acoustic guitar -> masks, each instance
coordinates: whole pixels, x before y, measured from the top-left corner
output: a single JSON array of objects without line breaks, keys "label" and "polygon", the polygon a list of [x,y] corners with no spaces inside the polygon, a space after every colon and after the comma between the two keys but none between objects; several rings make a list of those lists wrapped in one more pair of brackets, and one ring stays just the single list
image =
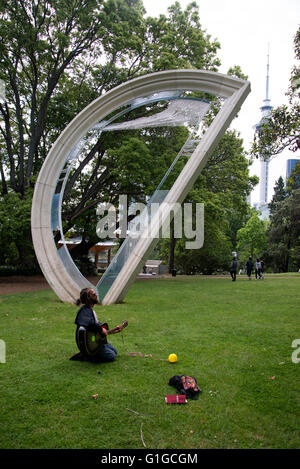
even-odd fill
[{"label": "acoustic guitar", "polygon": [[[77,332],[76,338],[78,347],[81,352],[87,355],[92,356],[96,354],[101,347],[107,343],[107,336],[100,333],[91,331],[82,326],[80,326]],[[127,320],[122,323],[120,330],[118,327],[108,330],[108,326],[107,323],[100,323],[101,327],[107,329],[108,335],[116,332],[117,331],[121,332],[128,324]]]}]

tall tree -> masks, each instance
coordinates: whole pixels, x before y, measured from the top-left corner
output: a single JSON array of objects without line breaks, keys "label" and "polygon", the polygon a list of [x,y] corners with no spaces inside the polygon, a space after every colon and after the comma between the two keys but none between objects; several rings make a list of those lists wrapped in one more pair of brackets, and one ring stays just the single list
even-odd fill
[{"label": "tall tree", "polygon": [[31,222],[30,217],[31,200],[32,196],[32,190],[28,190],[23,198],[19,193],[12,193],[6,194],[2,197],[0,205],[0,240],[1,244],[0,255],[0,265],[7,265],[18,266],[22,265],[31,268],[34,266],[34,255],[31,240],[28,236],[30,232],[30,226]]},{"label": "tall tree", "polygon": [[270,214],[272,217],[276,211],[279,203],[281,202],[288,196],[282,176],[280,176],[278,180],[275,182],[274,191],[271,202],[269,204]]},{"label": "tall tree", "polygon": [[278,203],[276,210],[272,216],[270,225],[268,231],[268,254],[275,270],[286,272],[290,269],[298,269],[300,260],[299,256],[300,248],[300,188],[295,188],[287,198]]},{"label": "tall tree", "polygon": [[256,257],[260,257],[265,252],[267,247],[266,222],[260,219],[256,210],[252,210],[252,213],[249,219],[243,228],[240,229],[237,233],[237,249],[242,260],[246,260],[249,256]]}]

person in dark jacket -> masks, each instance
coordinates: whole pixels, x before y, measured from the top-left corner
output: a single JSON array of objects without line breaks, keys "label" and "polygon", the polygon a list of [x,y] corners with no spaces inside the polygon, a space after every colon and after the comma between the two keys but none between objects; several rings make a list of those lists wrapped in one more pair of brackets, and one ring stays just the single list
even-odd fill
[{"label": "person in dark jacket", "polygon": [[[111,333],[117,333],[122,330],[122,326],[118,326],[112,331],[108,331],[108,325],[105,323],[100,323],[94,310],[94,305],[99,303],[98,300],[97,294],[93,288],[85,288],[80,293],[80,299],[78,299],[76,303],[78,306],[82,304],[76,315],[75,322],[77,326],[76,333],[76,342],[79,348],[78,334],[79,328],[83,327],[89,331],[99,333],[104,337]],[[117,351],[110,343],[104,343],[94,356],[89,356],[82,351],[71,359],[77,360],[97,362],[111,362],[115,360],[117,355]]]},{"label": "person in dark jacket", "polygon": [[247,275],[249,279],[250,280],[251,280],[251,276],[254,264],[253,266],[253,264],[252,257],[249,257],[249,259],[246,264],[246,267]]},{"label": "person in dark jacket", "polygon": [[234,257],[231,263],[230,269],[230,273],[232,278],[232,281],[236,281],[236,274],[238,265],[236,257],[235,259]]}]

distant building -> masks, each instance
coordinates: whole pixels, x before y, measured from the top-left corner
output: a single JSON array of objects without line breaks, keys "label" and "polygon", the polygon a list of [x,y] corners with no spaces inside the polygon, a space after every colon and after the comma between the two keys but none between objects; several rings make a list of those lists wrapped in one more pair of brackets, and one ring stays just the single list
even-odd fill
[{"label": "distant building", "polygon": [[[264,161],[261,157],[260,179],[259,186],[260,190],[260,194],[259,205],[263,206],[268,203],[268,196],[269,174],[269,161]],[[269,52],[268,50],[267,63],[266,90],[266,96],[263,101],[263,105],[260,109],[262,114],[260,122],[254,127],[257,133],[263,124],[267,122],[269,116],[272,110],[271,102],[269,96]]]},{"label": "distant building", "polygon": [[294,168],[296,164],[296,163],[300,163],[300,157],[298,158],[288,159],[286,162],[286,180],[290,177],[291,173]]},{"label": "distant building", "polygon": [[[112,252],[117,245],[117,240],[109,240],[107,241],[101,241],[96,244],[89,249],[88,256],[95,264],[96,272],[104,272],[105,270],[110,264],[114,256]],[[58,241],[57,246],[59,250],[64,244],[66,248],[70,251],[76,247],[76,245],[80,244],[82,240],[81,236],[77,236],[79,237],[74,237],[68,240]]]},{"label": "distant building", "polygon": [[[260,191],[259,202],[252,205],[260,212],[259,217],[262,219],[269,219],[270,212],[268,206],[268,198],[269,176],[269,161],[264,161],[262,157],[260,160],[260,176],[259,187]],[[261,119],[259,123],[254,127],[256,132],[258,132],[263,124],[267,122],[273,107],[271,106],[271,102],[269,96],[269,52],[268,50],[267,63],[266,90],[266,96],[263,102],[263,106],[260,108],[261,112]]]}]

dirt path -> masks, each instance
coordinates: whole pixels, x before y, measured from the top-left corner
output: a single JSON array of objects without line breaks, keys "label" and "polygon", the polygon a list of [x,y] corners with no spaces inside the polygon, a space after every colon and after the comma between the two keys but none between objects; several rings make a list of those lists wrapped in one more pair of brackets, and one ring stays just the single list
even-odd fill
[{"label": "dirt path", "polygon": [[[19,293],[33,291],[43,290],[51,288],[44,277],[42,276],[18,276],[0,277],[0,295],[9,294]],[[93,277],[88,279],[94,286],[99,282],[99,277]],[[147,279],[146,276],[140,278],[143,279]],[[151,276],[147,278],[156,278]]]},{"label": "dirt path", "polygon": [[10,277],[0,277],[0,295],[20,292],[35,291],[35,290],[50,289],[50,287],[43,276],[25,277],[27,276],[12,276]]}]

